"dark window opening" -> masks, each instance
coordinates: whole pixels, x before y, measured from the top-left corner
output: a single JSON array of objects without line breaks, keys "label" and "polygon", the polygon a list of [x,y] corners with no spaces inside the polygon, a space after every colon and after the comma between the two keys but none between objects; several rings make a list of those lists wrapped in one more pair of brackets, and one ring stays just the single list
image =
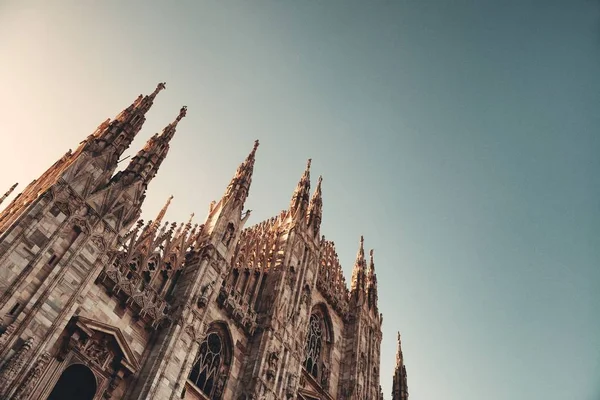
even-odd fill
[{"label": "dark window opening", "polygon": [[50,258],[47,264],[50,266],[53,266],[57,258],[57,257],[54,253]]},{"label": "dark window opening", "polygon": [[19,308],[20,307],[20,303],[17,302],[11,309],[9,312],[9,316],[10,314],[11,316],[15,314]]}]

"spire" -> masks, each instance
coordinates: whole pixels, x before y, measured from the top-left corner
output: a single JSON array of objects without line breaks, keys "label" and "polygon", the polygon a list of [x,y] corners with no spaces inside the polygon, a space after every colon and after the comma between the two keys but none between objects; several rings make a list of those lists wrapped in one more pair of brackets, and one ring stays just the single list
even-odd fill
[{"label": "spire", "polygon": [[406,367],[405,368],[403,357],[401,345],[401,337],[400,332],[398,332],[397,341],[397,346],[396,363],[393,380],[392,400],[408,400],[409,395],[408,390]]},{"label": "spire", "polygon": [[367,275],[367,288],[368,302],[369,308],[373,309],[377,314],[378,305],[377,282],[377,278],[375,273],[374,256],[374,251],[372,248],[370,251],[370,260],[369,267]]},{"label": "spire", "polygon": [[397,332],[397,344],[396,363],[396,368],[398,368],[402,366],[403,364],[403,355],[401,345],[401,336],[400,332]]},{"label": "spire", "polygon": [[165,142],[168,143],[173,137],[176,131],[176,128],[179,122],[186,116],[187,112],[187,106],[183,106],[180,110],[179,114],[173,122],[163,129],[163,131],[159,137]]},{"label": "spire", "polygon": [[364,239],[362,235],[360,238],[360,244],[352,274],[351,291],[354,295],[360,297],[364,294],[365,288],[365,276],[366,262],[364,256]]},{"label": "spire", "polygon": [[253,148],[245,160],[238,168],[234,176],[230,182],[221,201],[223,205],[228,202],[229,199],[234,198],[234,204],[241,204],[243,205],[248,195],[252,177],[255,160],[255,156],[260,142],[256,139]]},{"label": "spire", "polygon": [[153,229],[157,229],[160,225],[167,211],[170,204],[173,199],[173,195],[170,195],[166,202],[155,219],[152,225]]},{"label": "spire", "polygon": [[317,186],[315,191],[310,201],[308,209],[308,225],[312,226],[315,236],[318,237],[322,218],[322,194],[321,190],[322,182],[322,176],[319,176]]},{"label": "spire", "polygon": [[142,150],[139,151],[133,158],[127,168],[115,176],[114,180],[117,180],[123,176],[133,175],[141,178],[146,186],[156,174],[161,164],[165,159],[170,147],[169,144],[175,133],[177,125],[182,118],[186,116],[187,111],[187,107],[183,106],[175,120],[164,128],[161,134],[156,134],[150,138]]},{"label": "spire", "polygon": [[166,89],[166,82],[159,82],[156,87],[154,91],[149,95],[144,96],[141,94],[137,97],[133,104],[121,113],[118,115],[116,119],[120,119],[120,117],[125,117],[128,111],[136,111],[140,112],[144,114],[149,110],[159,92]]},{"label": "spire", "polygon": [[294,219],[298,219],[301,217],[305,216],[309,204],[310,196],[310,175],[311,159],[308,159],[306,167],[304,172],[292,196],[290,206],[290,210],[292,215]]},{"label": "spire", "polygon": [[85,144],[85,148],[97,153],[101,151],[110,145],[114,147],[117,160],[121,156],[124,151],[129,147],[145,121],[145,115],[153,104],[158,93],[166,88],[165,83],[159,83],[154,91],[149,95],[144,96],[140,94],[136,100],[128,107],[119,113],[113,121],[108,120],[102,123],[88,139]]},{"label": "spire", "polygon": [[0,204],[13,192],[16,187],[17,187],[18,183],[15,183],[15,184],[11,186],[5,194],[1,197],[0,198]]}]

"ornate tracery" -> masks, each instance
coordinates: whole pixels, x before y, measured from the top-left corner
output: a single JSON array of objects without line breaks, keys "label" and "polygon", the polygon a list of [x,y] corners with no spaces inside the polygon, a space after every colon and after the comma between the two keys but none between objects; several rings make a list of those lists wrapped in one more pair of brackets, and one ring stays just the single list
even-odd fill
[{"label": "ornate tracery", "polygon": [[217,400],[221,399],[229,372],[229,368],[231,361],[231,345],[230,340],[224,329],[218,329],[221,327],[215,327],[209,331],[204,339],[200,344],[198,352],[194,360],[193,366],[188,379],[195,387],[201,391],[212,400]]},{"label": "ornate tracery", "polygon": [[309,319],[305,348],[305,355],[304,368],[317,382],[324,389],[328,388],[329,382],[331,355],[331,347],[333,344],[333,332],[327,309],[323,304],[319,304],[313,310]]},{"label": "ornate tracery", "polygon": [[318,378],[320,368],[323,339],[323,331],[322,320],[316,314],[312,314],[310,317],[305,353],[305,368],[310,374],[316,378]]}]

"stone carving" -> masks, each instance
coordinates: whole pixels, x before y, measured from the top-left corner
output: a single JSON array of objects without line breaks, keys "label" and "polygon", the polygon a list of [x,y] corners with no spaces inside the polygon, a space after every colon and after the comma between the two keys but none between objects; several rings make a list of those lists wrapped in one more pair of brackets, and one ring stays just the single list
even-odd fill
[{"label": "stone carving", "polygon": [[9,339],[12,335],[14,332],[16,328],[16,324],[15,324],[11,322],[6,328],[3,333],[0,334],[0,349],[4,348],[6,345]]},{"label": "stone carving", "polygon": [[71,215],[71,211],[69,206],[68,203],[60,201],[56,201],[54,204],[57,209],[64,214],[68,216]]},{"label": "stone carving", "polygon": [[106,367],[106,364],[112,356],[111,352],[109,348],[109,340],[105,335],[100,341],[94,340],[88,340],[84,345],[80,346],[80,351],[87,356],[88,359],[102,368]]},{"label": "stone carving", "polygon": [[212,293],[215,282],[213,281],[212,281],[203,287],[197,304],[199,308],[201,308],[205,307],[208,303],[209,298]]},{"label": "stone carving", "polygon": [[233,319],[236,324],[244,329],[248,334],[253,335],[257,327],[257,312],[248,304],[247,299],[242,297],[239,293],[229,286],[222,286],[220,289],[217,302],[227,313]]},{"label": "stone carving", "polygon": [[324,389],[328,389],[329,381],[329,369],[325,363],[323,363],[322,366],[321,375],[321,379],[320,383],[321,385]]},{"label": "stone carving", "polygon": [[16,400],[24,400],[28,398],[35,386],[38,382],[47,365],[51,358],[51,355],[47,352],[43,352],[35,364],[33,368],[30,369],[23,381],[11,399]]},{"label": "stone carving", "polygon": [[267,380],[272,381],[274,380],[277,369],[277,365],[279,360],[279,352],[273,349],[267,353],[266,362],[267,360],[267,368],[266,372]]},{"label": "stone carving", "polygon": [[90,239],[91,242],[97,247],[100,252],[104,252],[106,249],[106,245],[103,238],[99,236],[92,236]]},{"label": "stone carving", "polygon": [[34,338],[30,338],[23,343],[19,349],[2,367],[0,371],[0,396],[6,393],[13,382],[13,380],[21,371],[27,360],[28,354],[33,346],[34,342]]}]

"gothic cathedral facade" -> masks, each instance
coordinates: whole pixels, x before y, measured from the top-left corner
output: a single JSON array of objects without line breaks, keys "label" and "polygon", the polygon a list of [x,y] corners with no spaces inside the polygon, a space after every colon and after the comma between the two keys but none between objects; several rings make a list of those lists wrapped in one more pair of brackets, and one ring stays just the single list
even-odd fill
[{"label": "gothic cathedral facade", "polygon": [[[289,208],[270,219],[245,228],[250,212],[243,210],[252,178],[258,142],[236,171],[221,200],[211,203],[208,216],[202,225],[164,223],[164,216],[171,198],[152,222],[139,220],[148,185],[167,156],[169,143],[187,110],[184,106],[175,120],[151,138],[123,170],[117,171],[118,162],[139,131],[158,93],[166,87],[162,82],[151,95],[141,96],[112,120],[105,121],[74,150],[65,154],[0,212],[0,399],[83,400],[116,399],[211,399],[215,400],[268,399],[383,399],[380,383],[380,349],[382,334],[373,251],[366,260],[362,236],[349,289],[345,280],[333,242],[321,236],[322,203],[321,178],[310,195],[310,160],[294,191]],[[407,400],[406,373],[399,348],[393,391],[393,400]]]}]

